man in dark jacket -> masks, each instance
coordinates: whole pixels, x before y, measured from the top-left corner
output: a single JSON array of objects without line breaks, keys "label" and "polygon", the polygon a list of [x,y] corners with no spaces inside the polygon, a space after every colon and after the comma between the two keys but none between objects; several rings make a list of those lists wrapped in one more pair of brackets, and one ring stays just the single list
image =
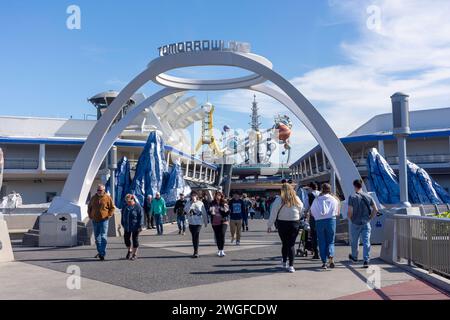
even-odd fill
[{"label": "man in dark jacket", "polygon": [[246,214],[246,208],[243,200],[241,199],[239,194],[236,191],[229,203],[230,213],[230,221],[231,241],[232,244],[236,238],[236,245],[240,245],[241,231],[242,223],[244,214]]},{"label": "man in dark jacket", "polygon": [[[317,233],[315,220],[313,216],[309,213],[308,212],[309,219],[311,238],[311,251],[313,251],[313,255],[312,259],[319,259],[319,254],[317,237]],[[311,190],[308,194],[308,199],[309,207],[310,209],[312,204],[314,200],[314,199],[320,195],[320,192],[318,190],[318,184],[314,182],[310,182],[309,186]]]},{"label": "man in dark jacket", "polygon": [[152,195],[148,195],[145,200],[143,208],[144,208],[145,215],[147,227],[149,229],[153,229],[155,228],[154,223],[154,218],[151,212]]},{"label": "man in dark jacket", "polygon": [[181,234],[185,235],[186,225],[186,211],[185,213],[184,208],[185,206],[187,201],[186,200],[183,193],[180,193],[179,198],[176,202],[174,208],[174,210],[177,216],[177,224],[179,229],[179,233],[177,234]]}]

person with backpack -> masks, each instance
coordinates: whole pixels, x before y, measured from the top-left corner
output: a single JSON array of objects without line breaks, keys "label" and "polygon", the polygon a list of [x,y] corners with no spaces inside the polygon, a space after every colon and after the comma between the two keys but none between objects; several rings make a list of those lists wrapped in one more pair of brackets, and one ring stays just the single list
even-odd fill
[{"label": "person with backpack", "polygon": [[242,231],[247,231],[249,230],[248,225],[248,214],[252,208],[252,203],[248,197],[247,194],[244,193],[243,195],[243,199],[245,207],[245,213],[243,216],[243,217]]},{"label": "person with backpack", "polygon": [[190,195],[190,201],[186,203],[185,209],[184,209],[187,213],[188,219],[189,229],[191,233],[194,252],[191,258],[199,258],[198,250],[199,244],[199,237],[201,228],[203,224],[206,228],[208,224],[208,218],[206,210],[203,202],[199,198],[197,191],[192,191]]},{"label": "person with backpack", "polygon": [[354,262],[358,261],[359,240],[361,237],[363,248],[363,267],[368,268],[370,260],[370,252],[371,246],[370,242],[371,228],[370,221],[374,218],[378,211],[378,209],[375,202],[371,196],[362,190],[363,185],[362,180],[358,179],[352,182],[355,190],[355,194],[351,195],[348,200],[348,218],[350,221],[350,229],[351,237],[350,241],[351,247],[351,254],[349,254],[349,259]]},{"label": "person with backpack", "polygon": [[179,231],[178,234],[186,235],[185,234],[186,228],[186,214],[184,210],[187,201],[186,200],[183,193],[180,193],[179,198],[176,202],[174,208],[174,212],[176,213],[177,217],[177,223]]},{"label": "person with backpack", "polygon": [[[315,220],[318,241],[320,257],[322,261],[322,268],[327,270],[327,267],[333,268],[335,267],[334,260],[334,248],[336,229],[336,218],[339,214],[339,202],[336,196],[331,193],[331,185],[327,183],[323,183],[321,189],[321,194],[316,198],[314,200],[311,206],[311,214]],[[327,264],[327,258],[328,260],[328,267]]]},{"label": "person with backpack", "polygon": [[317,235],[316,225],[314,216],[312,215],[310,210],[313,202],[320,194],[317,183],[313,182],[312,181],[309,185],[311,191],[308,194],[308,198],[309,210],[308,215],[310,227],[311,245],[311,251],[313,252],[313,256],[312,259],[320,259],[319,257],[319,253]]},{"label": "person with backpack", "polygon": [[[272,232],[272,226],[275,225],[278,230],[279,236],[282,242],[282,268],[287,270],[289,272],[295,272],[294,264],[295,248],[295,243],[299,232],[300,224],[300,219],[303,208],[303,204],[300,199],[296,194],[294,189],[289,183],[284,183],[281,188],[281,197],[277,197],[272,205],[271,211],[267,225],[267,231],[268,233]],[[289,265],[287,261],[289,258]]]}]

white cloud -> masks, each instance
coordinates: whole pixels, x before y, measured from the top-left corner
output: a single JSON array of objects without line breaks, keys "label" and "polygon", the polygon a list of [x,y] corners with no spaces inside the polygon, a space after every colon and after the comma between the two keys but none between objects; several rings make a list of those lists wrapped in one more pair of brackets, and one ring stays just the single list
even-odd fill
[{"label": "white cloud", "polygon": [[[446,0],[425,1],[417,0],[386,0],[382,1],[328,1],[331,9],[344,16],[359,29],[360,35],[358,39],[352,42],[345,42],[341,44],[342,51],[348,60],[347,64],[335,65],[310,71],[290,81],[314,104],[339,136],[345,136],[376,114],[390,112],[390,95],[400,90],[410,95],[410,109],[422,109],[438,107],[450,107],[450,1]],[[293,147],[293,160],[314,146],[313,139],[304,127],[295,122],[296,127],[291,139]],[[234,112],[249,112],[241,107],[242,101],[249,101],[253,93],[246,91],[235,91],[224,94],[221,99],[221,103],[230,106]],[[272,117],[274,113],[286,113],[286,109],[269,97],[259,98],[262,116]],[[376,5],[380,7],[381,29],[377,32],[367,29],[366,22],[368,15],[366,10],[369,5]]]}]

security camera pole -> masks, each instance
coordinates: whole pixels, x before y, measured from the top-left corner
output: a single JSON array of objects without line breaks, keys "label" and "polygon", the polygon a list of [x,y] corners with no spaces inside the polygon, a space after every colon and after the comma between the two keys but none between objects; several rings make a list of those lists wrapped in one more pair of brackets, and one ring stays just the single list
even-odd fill
[{"label": "security camera pole", "polygon": [[408,200],[407,166],[406,165],[407,158],[406,145],[406,139],[410,133],[409,112],[409,96],[400,92],[398,92],[391,96],[393,121],[393,135],[397,138],[397,142],[399,163],[398,162],[400,193],[400,203],[402,208],[409,208],[411,205]]}]

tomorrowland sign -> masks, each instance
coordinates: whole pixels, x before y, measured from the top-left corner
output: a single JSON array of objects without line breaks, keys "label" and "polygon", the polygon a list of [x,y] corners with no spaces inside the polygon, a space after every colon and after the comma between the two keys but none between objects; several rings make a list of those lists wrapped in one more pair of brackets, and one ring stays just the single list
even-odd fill
[{"label": "tomorrowland sign", "polygon": [[230,51],[235,52],[250,53],[250,44],[245,42],[230,41],[218,40],[197,40],[195,41],[189,41],[174,43],[162,46],[158,48],[159,54],[160,56],[164,56],[188,52],[211,51]]}]

